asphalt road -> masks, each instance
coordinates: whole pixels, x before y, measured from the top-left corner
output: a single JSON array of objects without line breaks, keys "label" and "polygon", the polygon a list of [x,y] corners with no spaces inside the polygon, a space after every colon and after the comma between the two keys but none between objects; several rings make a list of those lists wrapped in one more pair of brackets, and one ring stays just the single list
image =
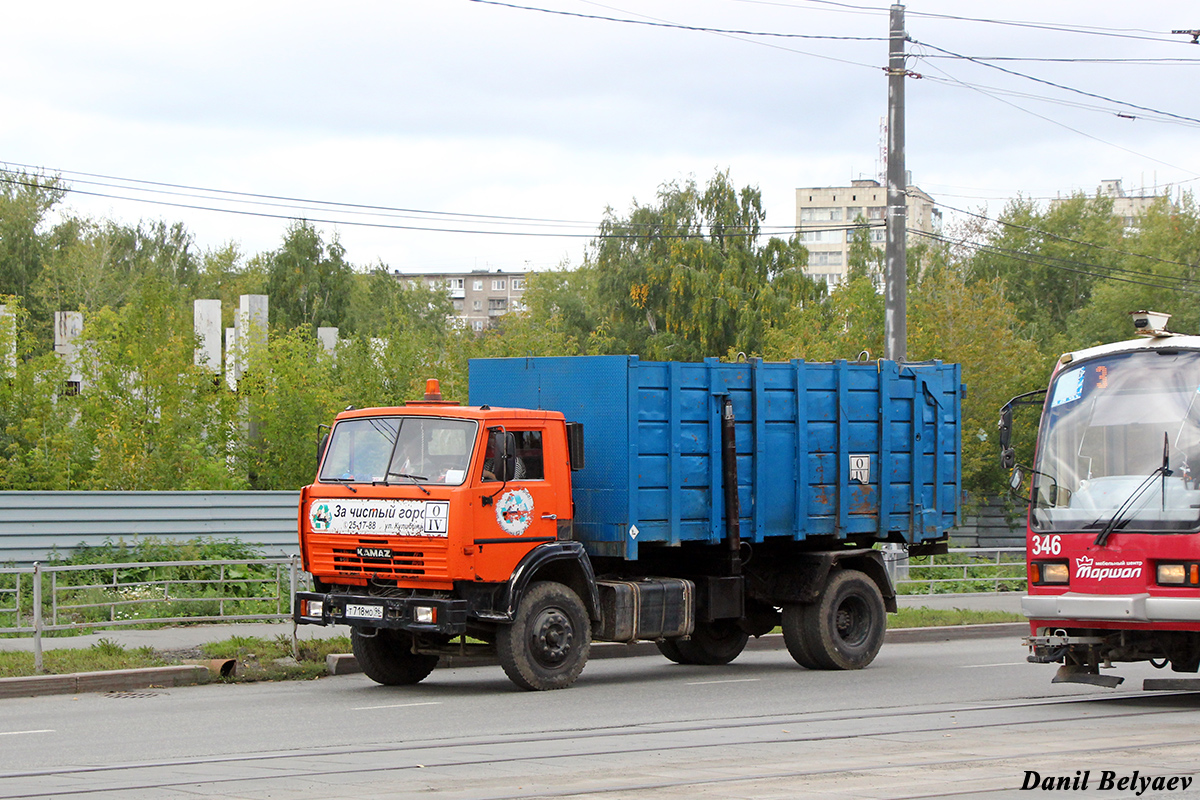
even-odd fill
[{"label": "asphalt road", "polygon": [[[1193,777],[1200,764],[1200,694],[1142,693],[1141,678],[1165,676],[1146,665],[1122,665],[1126,688],[1110,690],[1050,682],[1054,667],[1027,664],[1017,638],[886,645],[872,667],[859,672],[817,672],[800,669],[781,651],[747,652],[728,667],[688,667],[652,657],[592,661],[572,689],[532,694],[515,689],[497,666],[439,670],[416,687],[380,687],[358,674],[301,683],[213,685],[141,692],[9,699],[0,704],[0,798],[338,798],[695,797],[806,798],[1027,797],[1049,793],[1019,790],[1032,773],[1090,779],[1074,796],[1133,797],[1114,788],[1121,777],[1162,777],[1163,791],[1145,790],[1140,797],[1200,797],[1194,781],[1186,793],[1165,790],[1168,777]],[[1113,788],[1101,790],[1106,771],[1112,773]]]}]

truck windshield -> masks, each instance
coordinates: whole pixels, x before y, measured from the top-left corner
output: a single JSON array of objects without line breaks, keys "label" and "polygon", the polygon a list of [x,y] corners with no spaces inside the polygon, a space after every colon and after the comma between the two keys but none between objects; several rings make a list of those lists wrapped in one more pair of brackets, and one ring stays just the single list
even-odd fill
[{"label": "truck windshield", "polygon": [[319,476],[321,482],[400,484],[406,483],[460,485],[465,481],[477,430],[477,423],[469,420],[424,417],[389,416],[346,419],[334,426]]},{"label": "truck windshield", "polygon": [[1041,429],[1033,484],[1034,502],[1031,527],[1040,532],[1094,531],[1105,528],[1120,509],[1117,530],[1152,532],[1191,531],[1200,526],[1200,352],[1159,348],[1109,355],[1070,366],[1059,373],[1051,385]]}]

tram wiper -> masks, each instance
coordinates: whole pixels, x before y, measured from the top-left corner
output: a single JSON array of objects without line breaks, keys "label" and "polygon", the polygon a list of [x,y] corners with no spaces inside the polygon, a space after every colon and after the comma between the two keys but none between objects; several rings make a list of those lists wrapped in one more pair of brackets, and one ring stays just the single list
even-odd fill
[{"label": "tram wiper", "polygon": [[1165,508],[1166,479],[1173,473],[1169,466],[1169,439],[1168,434],[1164,433],[1163,463],[1153,471],[1121,505],[1100,532],[1094,541],[1095,546],[1105,546],[1111,533],[1125,523],[1124,517],[1131,509],[1133,505],[1153,482],[1155,478],[1162,477],[1163,504]]}]

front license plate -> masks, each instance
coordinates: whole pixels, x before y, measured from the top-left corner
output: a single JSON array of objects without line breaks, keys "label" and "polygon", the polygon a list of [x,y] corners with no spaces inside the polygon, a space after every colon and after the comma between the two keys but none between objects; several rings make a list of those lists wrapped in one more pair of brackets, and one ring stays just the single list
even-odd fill
[{"label": "front license plate", "polygon": [[383,607],[375,605],[364,605],[348,604],[345,610],[346,616],[355,618],[366,619],[383,619]]}]

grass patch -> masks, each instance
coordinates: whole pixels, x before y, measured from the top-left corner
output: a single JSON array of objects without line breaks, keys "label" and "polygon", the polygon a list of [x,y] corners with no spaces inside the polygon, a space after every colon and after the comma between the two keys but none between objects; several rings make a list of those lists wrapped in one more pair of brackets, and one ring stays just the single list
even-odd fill
[{"label": "grass patch", "polygon": [[[43,662],[46,674],[62,674],[103,671],[174,665],[197,659],[237,659],[235,676],[217,679],[226,683],[311,679],[325,675],[325,657],[330,653],[350,653],[349,637],[344,636],[315,640],[306,640],[299,643],[299,661],[293,658],[290,636],[281,635],[272,639],[235,636],[227,640],[204,645],[197,651],[185,654],[161,652],[149,647],[129,649],[108,639],[102,639],[88,648],[64,648],[43,651]],[[33,652],[0,652],[0,677],[20,677],[36,675]]]},{"label": "grass patch", "polygon": [[[164,666],[174,663],[147,646],[130,650],[110,640],[103,639],[88,648],[47,650],[43,654],[44,671],[49,674],[64,674]],[[35,675],[33,652],[0,652],[0,677],[18,677]]]},{"label": "grass patch", "polygon": [[1025,617],[1016,613],[1000,611],[988,611],[957,609],[932,609],[923,607],[909,608],[902,607],[896,613],[888,615],[888,627],[893,629],[999,623],[1027,621]]},{"label": "grass patch", "polygon": [[323,639],[301,640],[298,646],[299,661],[293,658],[291,636],[281,635],[274,638],[235,636],[227,640],[205,644],[200,648],[205,657],[212,659],[237,659],[236,675],[228,678],[221,678],[222,682],[244,682],[315,679],[326,673],[325,659],[328,654],[350,653],[350,641],[348,635]]}]

